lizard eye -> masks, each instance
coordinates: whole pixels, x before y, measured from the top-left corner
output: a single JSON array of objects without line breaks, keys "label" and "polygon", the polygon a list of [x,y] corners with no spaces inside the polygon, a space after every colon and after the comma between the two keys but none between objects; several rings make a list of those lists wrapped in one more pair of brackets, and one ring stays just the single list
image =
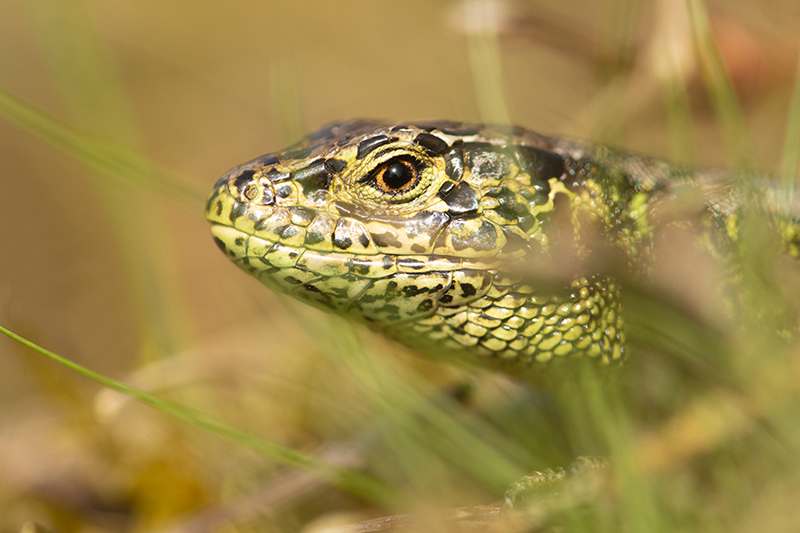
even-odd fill
[{"label": "lizard eye", "polygon": [[372,170],[362,181],[367,183],[380,192],[389,196],[391,202],[402,201],[408,199],[408,193],[414,190],[420,181],[422,162],[411,156],[398,156],[382,163]]}]

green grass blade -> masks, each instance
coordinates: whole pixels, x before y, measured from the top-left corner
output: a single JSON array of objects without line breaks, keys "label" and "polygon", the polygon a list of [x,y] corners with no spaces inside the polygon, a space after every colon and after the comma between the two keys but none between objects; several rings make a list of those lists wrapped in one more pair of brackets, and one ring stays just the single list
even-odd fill
[{"label": "green grass blade", "polygon": [[140,187],[174,201],[194,213],[199,212],[207,194],[207,190],[172,172],[160,168],[153,162],[119,145],[94,137],[66,124],[31,104],[0,87],[0,115],[29,132],[74,156],[78,159],[109,176]]},{"label": "green grass blade", "polygon": [[350,328],[337,328],[341,323],[336,319],[322,323],[319,327],[329,328],[322,337],[329,346],[328,355],[375,398],[388,419],[403,430],[404,435],[414,437],[410,440],[425,449],[422,453],[437,454],[451,462],[493,491],[501,491],[507,488],[509,481],[528,473],[523,465],[529,464],[535,454],[503,439],[490,424],[482,423],[480,419],[466,417],[462,408],[438,394],[436,390],[397,361],[368,351],[360,344]]},{"label": "green grass blade", "polygon": [[696,163],[697,159],[696,150],[696,139],[694,135],[691,106],[685,80],[678,66],[674,65],[662,78],[662,90],[667,119],[670,149],[670,155],[674,161],[686,164]]},{"label": "green grass blade", "polygon": [[800,60],[798,64],[789,112],[785,137],[783,153],[780,169],[782,184],[786,192],[786,198],[787,206],[793,205],[794,201],[794,190],[797,179],[798,165],[798,161],[800,158]]},{"label": "green grass blade", "polygon": [[282,144],[288,145],[297,142],[305,133],[303,103],[301,95],[302,86],[297,66],[291,55],[280,55],[269,63],[271,86],[270,94],[273,113],[276,118],[276,128],[280,133]]},{"label": "green grass blade", "polygon": [[503,82],[502,63],[498,37],[499,16],[493,3],[480,0],[468,0],[463,3],[469,61],[476,93],[476,98],[482,122],[507,124],[511,121],[507,106]]},{"label": "green grass blade", "polygon": [[395,492],[382,482],[354,470],[331,465],[324,462],[315,457],[250,434],[224,424],[206,414],[180,404],[160,398],[145,391],[98,373],[42,347],[0,325],[0,332],[23,345],[41,354],[102,385],[132,398],[186,423],[241,445],[272,458],[281,463],[307,471],[345,490],[378,504],[385,504],[398,501]]},{"label": "green grass blade", "polygon": [[742,110],[712,33],[707,11],[703,0],[686,0],[691,28],[693,33],[700,66],[714,111],[720,124],[727,149],[733,162],[743,169],[751,170],[757,167],[753,143],[748,134],[748,130]]}]

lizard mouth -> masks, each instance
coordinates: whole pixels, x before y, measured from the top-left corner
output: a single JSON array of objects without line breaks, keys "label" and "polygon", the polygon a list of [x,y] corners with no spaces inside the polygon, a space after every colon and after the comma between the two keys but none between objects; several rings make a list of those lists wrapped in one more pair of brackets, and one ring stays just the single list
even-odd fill
[{"label": "lizard mouth", "polygon": [[326,252],[291,246],[246,233],[228,225],[212,223],[211,231],[217,245],[237,266],[277,292],[284,293],[322,308],[350,314],[369,322],[388,323],[413,319],[432,314],[444,306],[457,308],[484,296],[491,286],[493,272],[484,264],[466,263],[462,260],[443,257],[427,257],[424,262],[419,258],[388,254],[362,255],[340,252]]}]

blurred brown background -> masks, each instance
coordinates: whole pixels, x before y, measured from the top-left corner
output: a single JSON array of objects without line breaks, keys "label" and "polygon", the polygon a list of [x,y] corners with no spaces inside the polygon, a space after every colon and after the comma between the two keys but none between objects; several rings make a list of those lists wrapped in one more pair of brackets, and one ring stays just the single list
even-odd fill
[{"label": "blurred brown background", "polygon": [[[682,2],[621,0],[498,1],[477,18],[470,3],[440,0],[310,2],[174,0],[1,0],[0,5],[0,86],[80,131],[127,148],[180,175],[199,192],[186,203],[106,175],[0,116],[0,324],[101,373],[174,397],[280,442],[299,444],[322,439],[326,431],[346,435],[351,416],[340,412],[348,394],[329,384],[327,362],[318,360],[319,335],[303,325],[318,318],[272,295],[230,265],[212,244],[202,213],[202,195],[230,167],[295,141],[298,136],[330,121],[352,118],[486,120],[507,118],[532,129],[617,144],[656,155],[715,165],[734,164],[708,98]],[[29,519],[65,531],[150,530],[246,486],[251,457],[242,458],[216,439],[198,445],[201,436],[143,407],[131,407],[84,378],[6,339],[0,338],[0,531],[16,531]],[[779,166],[800,38],[800,5],[794,0],[708,1],[707,7],[716,42],[738,95],[759,168],[774,173]],[[693,124],[693,137],[676,140],[666,109],[669,80],[683,79]]]}]

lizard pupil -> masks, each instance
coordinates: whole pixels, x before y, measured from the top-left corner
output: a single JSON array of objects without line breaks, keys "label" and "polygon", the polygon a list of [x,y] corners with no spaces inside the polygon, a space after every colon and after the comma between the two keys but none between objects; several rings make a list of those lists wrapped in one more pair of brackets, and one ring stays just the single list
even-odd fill
[{"label": "lizard pupil", "polygon": [[383,170],[380,174],[379,181],[379,185],[383,186],[382,188],[388,192],[399,192],[405,189],[415,181],[417,172],[410,163],[401,160],[390,162]]}]

